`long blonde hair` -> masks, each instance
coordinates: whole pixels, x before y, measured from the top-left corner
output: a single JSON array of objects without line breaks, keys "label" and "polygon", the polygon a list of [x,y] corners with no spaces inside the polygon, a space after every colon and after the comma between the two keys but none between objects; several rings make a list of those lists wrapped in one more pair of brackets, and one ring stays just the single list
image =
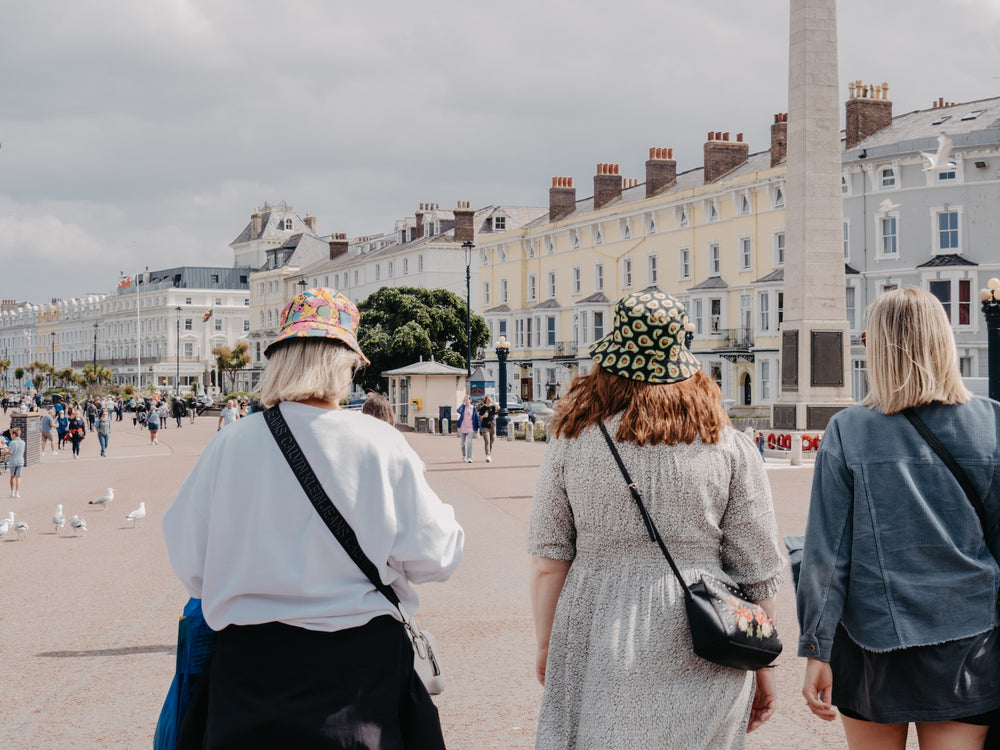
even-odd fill
[{"label": "long blonde hair", "polygon": [[355,371],[364,364],[362,358],[350,349],[331,340],[304,337],[285,341],[271,350],[261,384],[261,404],[266,408],[284,401],[300,401],[311,399],[339,401],[348,395]]},{"label": "long blonde hair", "polygon": [[973,395],[962,383],[951,325],[939,300],[928,292],[914,286],[882,293],[869,308],[866,331],[868,373],[871,389],[863,404],[887,414],[897,413],[907,408],[935,402],[946,404],[966,403]]}]

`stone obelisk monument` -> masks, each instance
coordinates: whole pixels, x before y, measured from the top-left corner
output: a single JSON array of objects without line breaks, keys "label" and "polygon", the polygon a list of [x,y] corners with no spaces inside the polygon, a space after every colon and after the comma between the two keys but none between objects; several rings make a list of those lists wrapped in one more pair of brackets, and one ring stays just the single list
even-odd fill
[{"label": "stone obelisk monument", "polygon": [[784,317],[781,327],[781,365],[780,394],[773,408],[773,423],[776,428],[792,430],[823,430],[833,413],[852,403],[849,373],[849,329],[846,317],[842,215],[836,0],[790,0],[789,104],[786,172],[786,254],[784,266]]}]

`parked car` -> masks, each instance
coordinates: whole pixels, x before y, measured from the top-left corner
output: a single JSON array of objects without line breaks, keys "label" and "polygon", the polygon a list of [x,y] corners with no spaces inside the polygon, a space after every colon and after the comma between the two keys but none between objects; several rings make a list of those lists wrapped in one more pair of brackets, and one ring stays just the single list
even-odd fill
[{"label": "parked car", "polygon": [[512,423],[523,423],[529,421],[529,416],[524,402],[517,395],[509,394],[507,397],[507,409],[509,418]]},{"label": "parked car", "polygon": [[529,420],[533,424],[537,421],[541,421],[548,425],[551,421],[555,411],[542,401],[532,401],[525,404]]}]

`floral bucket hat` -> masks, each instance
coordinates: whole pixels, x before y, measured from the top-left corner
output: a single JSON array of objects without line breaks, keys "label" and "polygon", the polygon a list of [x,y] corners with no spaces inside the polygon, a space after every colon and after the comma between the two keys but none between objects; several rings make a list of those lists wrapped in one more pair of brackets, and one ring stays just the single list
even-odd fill
[{"label": "floral bucket hat", "polygon": [[358,345],[356,330],[360,320],[360,313],[356,305],[343,295],[329,288],[314,288],[296,295],[285,307],[279,317],[280,333],[264,350],[265,357],[279,343],[296,338],[320,338],[333,339],[346,345],[360,356],[366,364],[371,364]]},{"label": "floral bucket hat", "polygon": [[686,310],[676,299],[655,289],[649,289],[623,298],[616,305],[612,331],[590,347],[590,354],[600,367],[618,376],[655,384],[672,384],[691,378],[702,366],[688,349],[685,338],[689,327]]}]

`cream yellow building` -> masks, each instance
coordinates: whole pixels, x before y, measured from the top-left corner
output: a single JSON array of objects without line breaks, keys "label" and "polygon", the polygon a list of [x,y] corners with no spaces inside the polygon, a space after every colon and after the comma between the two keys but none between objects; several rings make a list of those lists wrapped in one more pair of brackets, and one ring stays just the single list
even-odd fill
[{"label": "cream yellow building", "polygon": [[[644,182],[623,177],[617,164],[597,164],[593,197],[577,200],[572,178],[556,177],[550,190],[550,214],[520,230],[489,238],[479,249],[480,304],[494,339],[504,334],[512,343],[508,372],[511,391],[528,400],[561,396],[573,375],[590,370],[589,346],[609,331],[614,302],[628,294],[651,286],[678,297],[687,305],[695,329],[692,349],[734,405],[747,407],[767,405],[777,397],[778,329],[782,311],[781,270],[784,259],[784,148],[787,123],[783,115],[775,116],[770,150],[751,155],[741,134],[711,132],[704,146],[705,166],[679,173],[671,149],[651,147]],[[496,377],[497,360],[490,358],[487,368]]]}]

